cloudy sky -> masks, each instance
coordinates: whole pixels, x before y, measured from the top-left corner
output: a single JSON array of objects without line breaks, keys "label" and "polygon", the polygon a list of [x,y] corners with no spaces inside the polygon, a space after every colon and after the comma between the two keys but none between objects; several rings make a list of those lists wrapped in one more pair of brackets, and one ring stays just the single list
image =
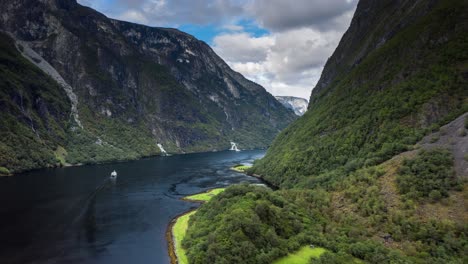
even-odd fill
[{"label": "cloudy sky", "polygon": [[168,0],[77,0],[83,5],[89,6],[113,18],[152,26],[173,27],[189,33],[209,44],[233,69],[263,86],[274,95],[289,95],[302,97],[308,99],[312,90],[319,78],[323,67],[328,57],[333,53],[342,35],[348,27],[357,4],[357,0]]}]

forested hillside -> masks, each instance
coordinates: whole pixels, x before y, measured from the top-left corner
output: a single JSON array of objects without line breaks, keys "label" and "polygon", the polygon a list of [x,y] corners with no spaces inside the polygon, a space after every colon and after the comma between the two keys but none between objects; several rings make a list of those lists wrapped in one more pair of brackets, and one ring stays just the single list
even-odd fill
[{"label": "forested hillside", "polygon": [[[430,1],[404,1],[398,4],[392,1],[361,1],[348,31],[326,66],[321,81],[313,91],[308,112],[281,133],[275,140],[265,158],[256,163],[253,172],[264,176],[267,180],[284,187],[303,186],[311,187],[316,183],[334,178],[343,171],[349,172],[361,167],[377,164],[409,148],[430,131],[452,120],[468,110],[468,50],[468,35],[464,33],[468,30],[467,1],[439,1],[436,6]],[[357,40],[350,33],[365,37]],[[334,78],[328,78],[330,71],[334,71]]]}]

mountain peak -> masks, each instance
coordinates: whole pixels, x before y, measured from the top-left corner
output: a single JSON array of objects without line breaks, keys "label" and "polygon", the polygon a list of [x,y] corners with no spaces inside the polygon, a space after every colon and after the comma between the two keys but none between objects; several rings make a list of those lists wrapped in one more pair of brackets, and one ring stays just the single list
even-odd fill
[{"label": "mountain peak", "polygon": [[290,96],[275,96],[276,99],[286,107],[292,110],[293,110],[296,115],[301,116],[307,111],[308,102],[306,99],[298,97]]}]

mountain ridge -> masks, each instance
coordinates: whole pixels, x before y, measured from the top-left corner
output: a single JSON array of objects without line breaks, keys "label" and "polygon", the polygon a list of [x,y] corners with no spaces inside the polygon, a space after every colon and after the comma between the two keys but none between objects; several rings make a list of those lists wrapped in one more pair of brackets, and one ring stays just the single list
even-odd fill
[{"label": "mountain ridge", "polygon": [[[232,140],[242,148],[266,148],[279,131],[296,117],[261,86],[246,79],[240,74],[232,70],[207,44],[184,32],[174,29],[152,27],[111,19],[87,7],[82,6],[73,0],[45,0],[41,1],[23,0],[14,2],[2,0],[0,5],[5,14],[0,19],[0,29],[13,37],[17,49],[36,66],[42,67],[65,89],[71,103],[72,120],[65,139],[60,142],[59,147],[66,150],[57,161],[74,164],[129,159],[160,154],[157,144],[161,144],[168,151],[174,153],[198,152],[228,149]],[[2,142],[15,157],[15,149],[6,142]],[[8,167],[7,160],[0,160],[0,167]],[[11,101],[11,96],[5,95],[4,100]],[[21,169],[19,165],[8,169],[15,170]],[[47,165],[54,166],[56,162]]]}]

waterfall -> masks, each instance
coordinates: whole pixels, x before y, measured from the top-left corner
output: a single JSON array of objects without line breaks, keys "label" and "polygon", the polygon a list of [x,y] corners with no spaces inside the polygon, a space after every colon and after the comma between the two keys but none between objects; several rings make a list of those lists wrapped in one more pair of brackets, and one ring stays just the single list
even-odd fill
[{"label": "waterfall", "polygon": [[237,146],[237,143],[231,141],[231,143],[230,141],[231,146],[230,150],[232,151],[236,151],[236,152],[240,151]]},{"label": "waterfall", "polygon": [[163,147],[162,144],[158,143],[157,146],[158,146],[160,150],[162,155],[165,156],[167,155],[167,153]]}]

